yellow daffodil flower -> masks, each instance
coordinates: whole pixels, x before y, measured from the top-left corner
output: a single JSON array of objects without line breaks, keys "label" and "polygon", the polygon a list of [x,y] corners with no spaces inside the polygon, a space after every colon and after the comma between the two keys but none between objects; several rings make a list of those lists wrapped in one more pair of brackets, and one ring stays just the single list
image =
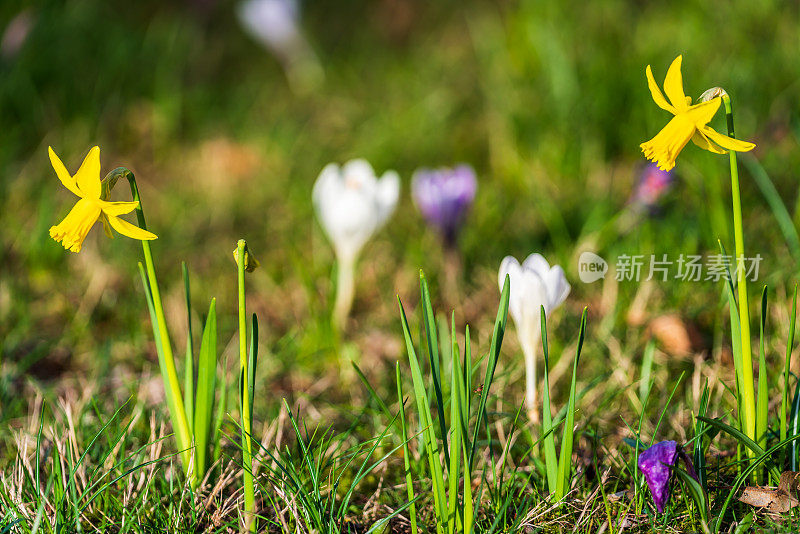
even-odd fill
[{"label": "yellow daffodil flower", "polygon": [[102,198],[102,187],[100,177],[99,147],[95,146],[90,151],[75,175],[71,177],[62,162],[52,149],[48,147],[50,161],[61,183],[70,191],[80,198],[66,217],[57,225],[50,227],[50,236],[69,250],[76,253],[80,251],[83,242],[89,231],[101,216],[120,234],[139,240],[152,240],[158,238],[155,234],[140,228],[118,217],[131,212],[138,206],[138,202],[110,202]]},{"label": "yellow daffodil flower", "polygon": [[756,147],[753,143],[737,140],[717,132],[707,125],[720,107],[721,96],[691,106],[691,98],[684,94],[681,71],[682,56],[678,56],[669,67],[664,83],[664,91],[669,99],[669,103],[654,80],[650,65],[646,69],[646,76],[653,99],[658,106],[674,115],[668,124],[653,138],[640,146],[647,159],[655,162],[660,169],[667,171],[674,167],[677,156],[690,140],[701,148],[719,154],[727,153],[725,149],[736,151],[748,151]]}]

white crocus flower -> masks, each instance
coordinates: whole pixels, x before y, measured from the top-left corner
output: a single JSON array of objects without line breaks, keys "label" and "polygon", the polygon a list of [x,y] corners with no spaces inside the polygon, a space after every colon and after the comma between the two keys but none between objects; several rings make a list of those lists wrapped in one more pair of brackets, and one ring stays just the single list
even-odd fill
[{"label": "white crocus flower", "polygon": [[298,0],[246,0],[238,5],[237,11],[240,22],[245,30],[280,61],[293,87],[302,90],[308,90],[316,86],[323,76],[322,68],[311,47],[304,35],[300,25],[300,8]]},{"label": "white crocus flower", "polygon": [[529,417],[533,422],[538,422],[538,404],[536,396],[536,354],[541,341],[541,328],[540,307],[544,306],[546,316],[564,302],[570,291],[570,286],[561,267],[557,265],[551,266],[538,252],[528,256],[521,265],[514,257],[508,256],[503,259],[499,271],[499,283],[501,290],[507,273],[510,279],[509,310],[515,324],[519,341],[525,358],[526,372],[526,405]]},{"label": "white crocus flower", "polygon": [[354,288],[354,269],[359,252],[372,235],[385,223],[395,208],[399,197],[400,183],[398,174],[394,171],[388,171],[378,180],[371,165],[362,158],[350,161],[340,168],[337,164],[331,163],[322,170],[314,186],[312,195],[315,211],[323,229],[333,245],[338,262],[337,294],[334,309],[334,319],[339,328],[343,328],[352,303]]}]

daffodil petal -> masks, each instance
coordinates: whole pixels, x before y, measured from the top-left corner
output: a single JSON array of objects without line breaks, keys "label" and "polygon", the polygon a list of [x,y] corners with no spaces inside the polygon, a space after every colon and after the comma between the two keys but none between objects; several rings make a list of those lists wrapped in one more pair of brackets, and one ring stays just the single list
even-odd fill
[{"label": "daffodil petal", "polygon": [[755,144],[748,142],[735,139],[721,134],[717,132],[710,127],[704,126],[701,130],[704,135],[717,144],[726,149],[741,152],[751,151],[755,146]]},{"label": "daffodil petal", "polygon": [[60,159],[56,154],[51,147],[48,147],[49,158],[58,178],[67,189],[77,196],[81,197],[83,196],[77,187],[75,179],[71,176]]},{"label": "daffodil petal", "polygon": [[654,79],[650,65],[646,66],[646,76],[650,92],[655,103],[661,108],[673,114],[677,113],[676,109],[668,103]]},{"label": "daffodil petal", "polygon": [[78,187],[86,198],[95,199],[99,199],[101,192],[100,171],[101,169],[99,156],[100,150],[97,145],[90,150],[76,174],[75,179]]},{"label": "daffodil petal", "polygon": [[686,98],[683,88],[681,69],[682,60],[682,56],[679,55],[672,63],[669,68],[664,83],[664,91],[672,104],[679,111],[687,109]]},{"label": "daffodil petal", "polygon": [[688,108],[689,109],[685,112],[687,115],[698,128],[704,127],[714,116],[720,107],[721,101],[721,97],[717,97],[711,100],[697,104]]},{"label": "daffodil petal", "polygon": [[114,202],[100,201],[100,205],[104,213],[110,216],[117,216],[129,213],[138,207],[138,201],[122,202]]},{"label": "daffodil petal", "polygon": [[120,234],[134,239],[143,240],[151,240],[158,239],[156,235],[146,230],[140,228],[116,216],[109,216],[108,220],[111,226]]},{"label": "daffodil petal", "polygon": [[699,130],[697,130],[691,139],[694,144],[699,147],[705,150],[715,153],[720,154],[724,154],[728,152],[711,141]]}]

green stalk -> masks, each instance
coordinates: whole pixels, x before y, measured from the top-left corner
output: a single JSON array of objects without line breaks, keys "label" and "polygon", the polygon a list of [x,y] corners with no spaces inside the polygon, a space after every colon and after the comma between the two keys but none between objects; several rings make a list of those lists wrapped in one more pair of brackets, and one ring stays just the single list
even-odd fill
[{"label": "green stalk", "polygon": [[252,419],[249,387],[246,325],[245,285],[244,280],[246,258],[245,260],[246,240],[240,239],[237,244],[238,315],[239,333],[240,375],[241,379],[240,392],[242,399],[241,405],[242,417],[243,482],[244,490],[244,512],[245,529],[256,533],[256,523],[254,519],[255,511],[255,495],[253,473],[251,430]]},{"label": "green stalk", "polygon": [[[739,406],[739,411],[744,413],[745,434],[752,439],[756,439],[756,406],[752,362],[752,353],[749,317],[749,305],[744,257],[744,245],[742,211],[736,152],[730,149],[729,153],[734,230],[735,254],[737,265],[737,273],[738,307],[740,323],[740,333],[742,357],[742,396],[744,406]],[[728,136],[735,139],[734,130],[733,113],[730,97],[726,94],[721,97],[726,111]]]},{"label": "green stalk", "polygon": [[784,370],[784,380],[783,389],[781,397],[780,441],[784,441],[787,436],[788,397],[789,393],[789,382],[791,355],[794,342],[796,320],[797,298],[797,285],[795,285],[791,311],[789,337],[787,341],[787,345]]},{"label": "green stalk", "polygon": [[[159,361],[168,409],[185,474],[189,475],[191,459],[191,436],[187,419],[166,322],[165,316],[155,272],[153,259],[149,241],[141,240],[142,245],[148,282],[153,304],[154,315],[156,322],[154,330],[159,339],[161,350],[159,354]],[[147,226],[134,174],[129,169],[122,169],[129,183],[133,200],[139,202],[136,211],[139,227],[146,230]]]}]

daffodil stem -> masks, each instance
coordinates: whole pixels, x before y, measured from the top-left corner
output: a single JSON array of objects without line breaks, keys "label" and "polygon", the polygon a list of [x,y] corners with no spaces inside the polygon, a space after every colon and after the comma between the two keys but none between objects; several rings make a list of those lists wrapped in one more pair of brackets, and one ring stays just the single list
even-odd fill
[{"label": "daffodil stem", "polygon": [[[141,240],[145,263],[145,267],[156,320],[154,327],[154,334],[158,337],[161,349],[159,353],[159,365],[164,384],[166,400],[185,474],[190,477],[193,487],[197,483],[196,478],[190,473],[192,440],[180,387],[159,288],[157,281],[149,240]],[[136,213],[139,227],[146,230],[147,226],[134,174],[126,169],[126,174],[134,201],[138,202]]]},{"label": "daffodil stem", "polygon": [[[742,361],[742,394],[744,406],[738,408],[744,411],[745,434],[756,442],[756,406],[752,359],[752,353],[749,314],[749,304],[747,286],[747,275],[745,266],[743,224],[741,200],[736,152],[732,150],[729,153],[734,231],[738,303],[740,326]],[[726,113],[728,136],[735,139],[732,107],[729,95],[723,95],[722,99]]]},{"label": "daffodil stem", "polygon": [[247,339],[246,302],[245,291],[245,259],[246,241],[240,239],[237,244],[237,254],[238,308],[240,369],[241,384],[240,388],[242,400],[241,407],[243,471],[244,506],[245,531],[256,532],[255,509],[255,495],[253,473],[251,428],[252,424],[251,404],[249,390]]}]

